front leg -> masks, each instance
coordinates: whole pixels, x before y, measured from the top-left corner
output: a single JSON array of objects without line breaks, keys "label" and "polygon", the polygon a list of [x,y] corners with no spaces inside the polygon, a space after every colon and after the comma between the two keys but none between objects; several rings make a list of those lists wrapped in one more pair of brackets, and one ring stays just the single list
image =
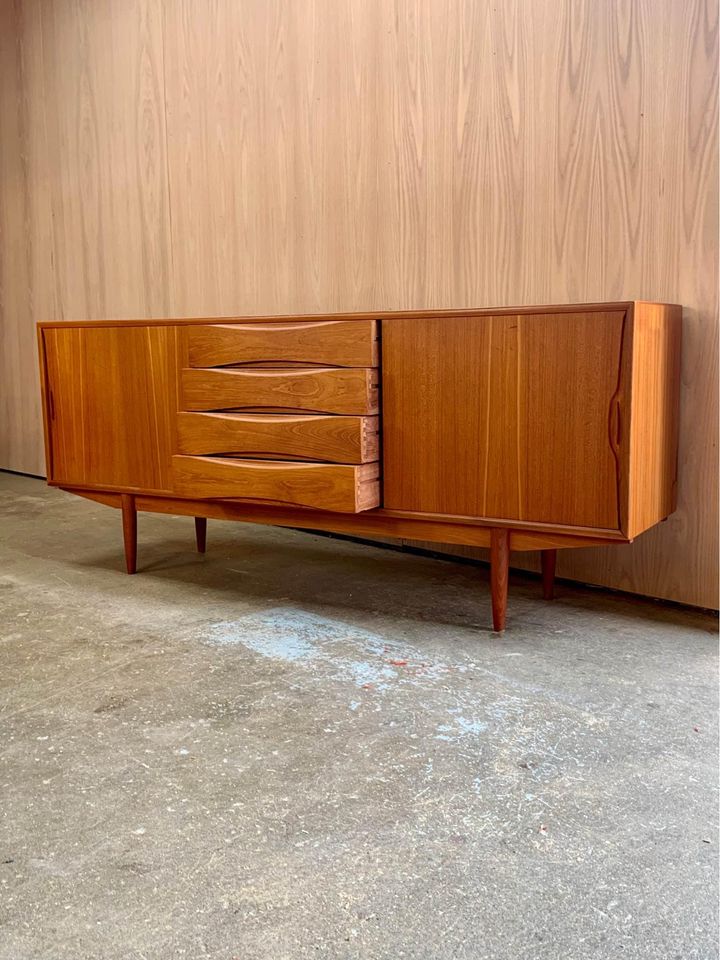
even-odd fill
[{"label": "front leg", "polygon": [[137,514],[134,496],[129,494],[121,494],[121,504],[124,546],[127,573],[133,575],[136,571],[137,545]]},{"label": "front leg", "polygon": [[510,541],[510,531],[506,529],[492,529],[491,534],[491,597],[492,605],[493,625],[495,632],[501,632],[505,629],[506,619],[509,573]]}]

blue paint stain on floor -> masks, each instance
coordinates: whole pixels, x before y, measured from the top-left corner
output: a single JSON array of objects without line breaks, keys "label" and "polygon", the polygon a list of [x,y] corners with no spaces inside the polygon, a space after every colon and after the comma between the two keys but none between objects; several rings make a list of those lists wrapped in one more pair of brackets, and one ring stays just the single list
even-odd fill
[{"label": "blue paint stain on floor", "polygon": [[213,642],[222,645],[242,645],[266,657],[292,662],[315,659],[320,652],[317,643],[321,619],[281,609],[274,609],[261,614],[216,624],[209,630],[209,639]]},{"label": "blue paint stain on floor", "polygon": [[383,637],[337,620],[291,608],[277,607],[231,621],[218,622],[207,631],[207,640],[218,645],[241,645],[263,656],[291,663],[329,662],[343,678],[350,680],[359,687],[371,685],[378,689],[385,689],[390,681],[397,677],[397,670],[382,659],[387,657],[391,646]]},{"label": "blue paint stain on floor", "polygon": [[[474,718],[467,718],[463,716],[454,716],[451,722],[441,724],[437,727],[436,738],[447,742],[453,742],[468,737],[481,735],[488,730],[488,723]],[[452,714],[458,714],[457,709],[447,711]]]},{"label": "blue paint stain on floor", "polygon": [[[566,776],[569,764],[577,765],[579,755],[587,760],[602,752],[602,739],[595,727],[603,725],[583,707],[571,720],[561,711],[557,717],[539,720],[534,711],[534,686],[486,667],[465,657],[464,662],[436,660],[407,640],[395,641],[338,618],[312,613],[286,604],[205,626],[197,639],[223,648],[234,647],[271,661],[290,673],[289,682],[327,693],[329,683],[336,681],[346,687],[337,691],[350,716],[367,722],[372,713],[390,708],[395,712],[382,729],[395,728],[394,736],[406,734],[409,738],[425,744],[427,755],[422,777],[430,784],[443,775],[442,751],[450,747],[454,755],[463,757],[468,776],[466,787],[474,799],[482,800],[488,789],[487,781],[514,790],[519,777],[542,785]],[[525,797],[523,801],[541,814],[542,799]],[[499,742],[502,746],[499,759],[488,765],[483,753],[497,756]]]}]

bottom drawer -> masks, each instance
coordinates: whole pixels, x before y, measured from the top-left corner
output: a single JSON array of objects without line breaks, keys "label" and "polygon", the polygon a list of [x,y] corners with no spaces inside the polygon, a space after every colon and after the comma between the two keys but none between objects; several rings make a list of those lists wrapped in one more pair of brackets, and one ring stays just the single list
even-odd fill
[{"label": "bottom drawer", "polygon": [[304,463],[289,461],[258,461],[228,458],[177,455],[172,458],[173,484],[174,491],[181,496],[202,499],[245,499],[271,501],[339,512],[356,513],[380,506],[379,463],[356,465]]}]

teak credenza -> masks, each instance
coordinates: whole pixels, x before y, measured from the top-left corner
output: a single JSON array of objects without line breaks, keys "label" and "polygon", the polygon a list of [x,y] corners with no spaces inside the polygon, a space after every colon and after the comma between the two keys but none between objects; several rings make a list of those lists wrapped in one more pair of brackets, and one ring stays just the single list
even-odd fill
[{"label": "teak credenza", "polygon": [[628,542],[669,515],[675,507],[681,310],[678,305],[630,302],[456,311],[177,320],[49,322],[38,324],[48,483],[122,510],[127,572],[135,573],[137,510],[194,516],[198,549],[204,552],[207,517],[356,534],[490,547],[493,621],[496,631],[505,628],[510,551],[541,550],[544,595],[551,599],[557,549]]}]

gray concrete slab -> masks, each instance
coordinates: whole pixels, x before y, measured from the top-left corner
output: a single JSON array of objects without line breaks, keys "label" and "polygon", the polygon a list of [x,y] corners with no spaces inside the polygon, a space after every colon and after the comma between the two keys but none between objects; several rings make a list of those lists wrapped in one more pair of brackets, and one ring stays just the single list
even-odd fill
[{"label": "gray concrete slab", "polygon": [[555,604],[543,603],[536,579],[513,577],[509,629],[501,638],[491,633],[486,570],[280,529],[210,522],[207,557],[195,554],[191,519],[140,515],[139,575],[124,575],[119,513],[48,488],[40,481],[0,473],[0,959],[5,960],[158,960],[206,957],[248,960],[451,958],[458,960],[708,959],[717,957],[717,621],[708,615],[561,584]]}]

